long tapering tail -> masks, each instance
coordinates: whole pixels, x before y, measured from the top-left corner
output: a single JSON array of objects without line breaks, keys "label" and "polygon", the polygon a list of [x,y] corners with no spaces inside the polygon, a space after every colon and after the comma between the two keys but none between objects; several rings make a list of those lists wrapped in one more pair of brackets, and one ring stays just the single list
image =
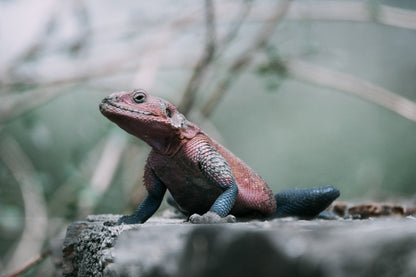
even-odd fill
[{"label": "long tapering tail", "polygon": [[327,208],[340,194],[338,190],[332,186],[323,186],[325,187],[299,188],[289,189],[276,194],[275,196],[277,207],[274,217],[284,217],[293,216],[308,219],[314,218],[321,212]]}]

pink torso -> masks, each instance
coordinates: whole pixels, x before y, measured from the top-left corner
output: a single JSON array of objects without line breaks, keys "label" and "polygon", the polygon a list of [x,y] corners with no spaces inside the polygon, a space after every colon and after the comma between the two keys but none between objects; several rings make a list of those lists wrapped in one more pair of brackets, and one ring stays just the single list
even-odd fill
[{"label": "pink torso", "polygon": [[253,215],[267,216],[273,214],[276,208],[275,200],[272,192],[262,178],[253,170],[237,157],[224,147],[201,132],[196,136],[185,143],[175,155],[169,156],[162,155],[152,150],[148,158],[148,163],[156,175],[164,184],[170,192],[177,203],[184,209],[191,213],[197,213],[202,214],[208,211],[217,198],[223,191],[221,188],[211,184],[207,178],[202,173],[196,160],[200,147],[208,144],[221,154],[230,166],[239,190],[236,201],[230,213],[237,216],[248,216]]}]

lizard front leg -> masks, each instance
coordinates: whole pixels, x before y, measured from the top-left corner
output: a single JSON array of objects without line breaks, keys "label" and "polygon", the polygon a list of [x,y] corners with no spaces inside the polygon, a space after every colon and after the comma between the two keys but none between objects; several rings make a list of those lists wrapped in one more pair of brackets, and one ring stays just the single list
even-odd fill
[{"label": "lizard front leg", "polygon": [[219,187],[224,190],[222,194],[215,201],[208,212],[203,215],[195,214],[192,215],[189,220],[193,223],[218,223],[235,222],[236,220],[234,216],[228,214],[234,205],[238,194],[238,187],[231,169],[229,165],[225,159],[218,151],[208,144],[198,147],[197,161],[199,168],[204,175],[212,185]]},{"label": "lizard front leg", "polygon": [[118,221],[118,225],[123,223],[127,224],[131,224],[144,223],[149,218],[153,215],[160,206],[166,191],[166,187],[158,177],[154,173],[150,166],[146,164],[144,175],[144,181],[146,188],[148,192],[148,195],[133,214],[126,216],[122,216]]}]

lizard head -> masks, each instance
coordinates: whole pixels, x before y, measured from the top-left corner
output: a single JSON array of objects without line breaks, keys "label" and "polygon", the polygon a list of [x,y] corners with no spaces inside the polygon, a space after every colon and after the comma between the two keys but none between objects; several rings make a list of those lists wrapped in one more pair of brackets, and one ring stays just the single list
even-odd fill
[{"label": "lizard head", "polygon": [[144,90],[139,89],[132,92],[116,92],[103,99],[99,106],[101,113],[127,132],[143,140],[160,153],[169,155],[175,153],[184,142],[196,136],[200,129],[190,122],[178,111],[174,105],[160,98],[151,96]]}]

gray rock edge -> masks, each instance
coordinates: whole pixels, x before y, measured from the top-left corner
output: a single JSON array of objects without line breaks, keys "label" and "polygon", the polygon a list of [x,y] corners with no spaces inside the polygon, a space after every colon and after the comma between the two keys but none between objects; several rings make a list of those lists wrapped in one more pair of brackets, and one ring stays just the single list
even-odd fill
[{"label": "gray rock edge", "polygon": [[177,218],[153,217],[144,224],[115,226],[119,215],[98,215],[87,217],[87,221],[75,222],[69,225],[63,245],[63,276],[246,276],[416,276],[416,219],[411,216],[404,218],[381,218],[365,220],[297,220],[293,218],[277,219],[266,221],[251,221],[228,224],[208,224],[194,225]]}]

